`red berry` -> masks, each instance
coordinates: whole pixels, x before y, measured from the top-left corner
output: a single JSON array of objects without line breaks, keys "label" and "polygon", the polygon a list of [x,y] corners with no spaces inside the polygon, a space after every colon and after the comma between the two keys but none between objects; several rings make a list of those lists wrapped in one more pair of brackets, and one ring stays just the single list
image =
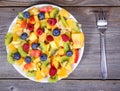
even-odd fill
[{"label": "red berry", "polygon": [[29,44],[25,43],[24,45],[23,43],[23,49],[26,53],[29,49]]},{"label": "red berry", "polygon": [[65,34],[62,34],[62,40],[65,42],[69,41],[69,37]]},{"label": "red berry", "polygon": [[53,66],[52,65],[49,71],[49,75],[51,76],[53,76],[57,73],[57,69]]},{"label": "red berry", "polygon": [[35,30],[34,29],[34,25],[29,23],[28,22],[27,29],[29,29],[31,31]]},{"label": "red berry", "polygon": [[40,27],[36,32],[37,32],[38,35],[42,35],[43,31]]},{"label": "red berry", "polygon": [[58,21],[54,18],[50,18],[46,21],[52,26],[54,26],[57,22]]},{"label": "red berry", "polygon": [[50,42],[54,40],[52,36],[50,35],[49,34],[46,38],[48,42],[49,41]]}]

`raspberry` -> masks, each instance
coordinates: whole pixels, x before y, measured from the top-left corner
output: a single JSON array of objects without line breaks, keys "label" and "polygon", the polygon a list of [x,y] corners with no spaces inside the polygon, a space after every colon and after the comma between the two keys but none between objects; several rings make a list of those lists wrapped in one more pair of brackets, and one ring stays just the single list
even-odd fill
[{"label": "raspberry", "polygon": [[65,42],[69,41],[69,37],[65,34],[62,34],[62,40]]},{"label": "raspberry", "polygon": [[25,43],[24,45],[23,43],[23,49],[26,53],[27,52],[29,48],[29,44]]},{"label": "raspberry", "polygon": [[49,75],[51,76],[53,76],[57,73],[57,69],[53,66],[52,65],[49,71]]},{"label": "raspberry", "polygon": [[49,41],[50,42],[54,40],[52,36],[50,35],[49,34],[46,38],[48,42]]},{"label": "raspberry", "polygon": [[57,22],[58,21],[54,18],[50,18],[46,21],[52,26],[54,26]]},{"label": "raspberry", "polygon": [[37,31],[37,33],[38,35],[42,35],[43,31],[40,27]]},{"label": "raspberry", "polygon": [[31,31],[35,30],[34,29],[34,25],[29,23],[28,22],[27,29],[29,29]]}]

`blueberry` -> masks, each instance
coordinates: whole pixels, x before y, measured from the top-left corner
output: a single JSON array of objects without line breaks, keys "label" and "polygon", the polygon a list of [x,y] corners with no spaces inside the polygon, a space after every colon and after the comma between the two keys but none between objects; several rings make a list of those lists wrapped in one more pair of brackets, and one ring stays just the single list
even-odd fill
[{"label": "blueberry", "polygon": [[24,17],[26,18],[30,18],[30,13],[27,11],[26,10],[23,14]]},{"label": "blueberry", "polygon": [[26,40],[28,36],[28,34],[26,33],[22,33],[21,35],[21,39]]},{"label": "blueberry", "polygon": [[31,57],[30,56],[26,56],[25,58],[25,62],[28,63],[32,62],[31,61]]},{"label": "blueberry", "polygon": [[40,12],[38,15],[39,19],[42,20],[45,18],[45,13],[44,12]]},{"label": "blueberry", "polygon": [[16,54],[15,52],[13,56],[15,60],[19,60],[21,57],[20,53],[18,52],[16,52]]},{"label": "blueberry", "polygon": [[40,57],[41,62],[42,61],[46,61],[47,59],[47,55],[46,54],[42,54]]},{"label": "blueberry", "polygon": [[73,55],[73,52],[70,50],[66,52],[66,56],[67,56],[69,57]]},{"label": "blueberry", "polygon": [[37,49],[37,48],[39,45],[40,44],[34,43],[32,45],[32,49]]},{"label": "blueberry", "polygon": [[57,29],[57,28],[53,30],[52,34],[55,36],[59,36],[60,34],[60,29]]}]

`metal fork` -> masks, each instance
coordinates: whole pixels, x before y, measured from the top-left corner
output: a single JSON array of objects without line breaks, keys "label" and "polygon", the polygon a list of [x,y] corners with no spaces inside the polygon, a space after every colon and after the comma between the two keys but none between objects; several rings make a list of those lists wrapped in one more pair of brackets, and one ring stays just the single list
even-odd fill
[{"label": "metal fork", "polygon": [[108,75],[107,70],[106,56],[106,52],[105,41],[105,32],[107,29],[108,22],[107,21],[107,12],[105,11],[102,10],[104,9],[101,9],[95,13],[96,17],[96,24],[98,29],[100,33],[100,40],[101,54],[101,69],[102,79],[106,79]]}]

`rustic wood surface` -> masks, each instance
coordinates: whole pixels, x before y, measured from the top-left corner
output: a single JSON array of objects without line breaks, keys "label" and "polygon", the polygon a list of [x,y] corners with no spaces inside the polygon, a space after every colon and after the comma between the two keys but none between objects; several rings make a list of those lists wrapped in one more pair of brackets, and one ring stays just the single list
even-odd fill
[{"label": "rustic wood surface", "polygon": [[[69,91],[67,90],[74,91],[120,91],[120,9],[119,4],[120,6],[120,1],[118,0],[84,0],[80,2],[80,0],[78,0],[79,2],[78,4],[74,3],[73,5],[69,4],[63,4],[63,2],[53,2],[56,0],[0,0],[0,63],[0,91],[57,91],[58,90]],[[20,75],[7,61],[6,58],[6,52],[4,44],[4,37],[8,30],[9,26],[19,11],[21,11],[28,7],[35,4],[44,3],[49,3],[47,2],[57,4],[69,11],[78,21],[78,22],[82,24],[82,28],[84,33],[85,33],[85,48],[83,57],[80,64],[78,66],[72,74],[67,78],[54,84],[48,84],[36,83],[29,80]],[[102,8],[109,11],[109,22],[108,29],[106,32],[106,43],[107,61],[109,77],[106,81],[102,81],[101,79],[100,68],[100,44],[99,33],[96,28],[95,21],[95,17],[93,12],[91,11],[97,10],[100,8]]]}]

